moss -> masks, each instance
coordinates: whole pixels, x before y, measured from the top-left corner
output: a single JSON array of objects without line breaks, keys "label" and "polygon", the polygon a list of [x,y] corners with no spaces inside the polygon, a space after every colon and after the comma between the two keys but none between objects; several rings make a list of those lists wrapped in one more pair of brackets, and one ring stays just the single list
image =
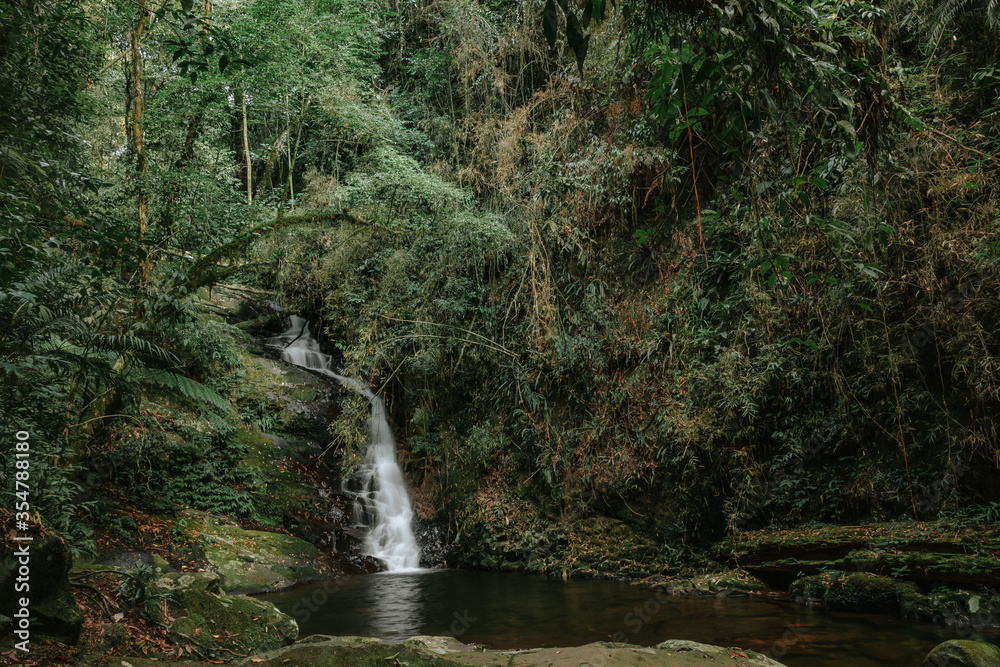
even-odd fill
[{"label": "moss", "polygon": [[719,573],[706,574],[693,577],[661,581],[646,581],[656,589],[663,590],[672,595],[709,595],[720,596],[746,594],[766,590],[768,586],[743,570],[732,570]]},{"label": "moss", "polygon": [[218,575],[210,573],[171,573],[158,578],[154,584],[156,591],[168,593],[168,615],[162,615],[156,620],[167,625],[169,635],[174,643],[194,645],[203,655],[221,657],[231,652],[242,655],[256,651],[264,651],[290,644],[298,635],[298,627],[293,619],[277,610],[273,604],[250,597],[234,597],[223,595]]},{"label": "moss", "polygon": [[416,667],[434,666],[439,667],[456,667],[460,664],[428,650],[419,644],[386,642],[374,638],[314,636],[287,648],[256,656],[253,662],[261,667],[284,666],[289,664],[304,665],[311,667],[383,667],[388,664],[406,664]]},{"label": "moss", "polygon": [[790,590],[793,597],[806,601],[822,601],[834,610],[880,613],[899,613],[905,605],[919,596],[919,592],[914,584],[871,573],[847,573],[834,571],[802,578],[795,581]]},{"label": "moss", "polygon": [[990,643],[966,640],[950,640],[936,646],[926,657],[922,667],[1000,667],[1000,647]]},{"label": "moss", "polygon": [[124,626],[116,623],[100,623],[94,625],[88,630],[92,641],[100,650],[107,651],[112,651],[125,645],[129,640],[129,634]]},{"label": "moss", "polygon": [[325,572],[325,566],[321,563],[319,550],[309,543],[294,537],[278,533],[245,530],[225,522],[218,517],[188,510],[186,514],[188,532],[200,543],[211,568],[220,575],[221,588],[228,593],[259,592],[289,587],[296,582],[317,579]]}]

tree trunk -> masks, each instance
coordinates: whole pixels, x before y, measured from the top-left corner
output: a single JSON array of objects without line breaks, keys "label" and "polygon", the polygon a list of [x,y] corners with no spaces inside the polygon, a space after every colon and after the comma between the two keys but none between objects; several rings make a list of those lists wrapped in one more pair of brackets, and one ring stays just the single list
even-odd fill
[{"label": "tree trunk", "polygon": [[[148,11],[144,0],[138,0],[139,9],[137,23],[130,36],[132,67],[132,98],[131,131],[138,178],[138,207],[139,245],[144,246],[148,225],[148,195],[143,178],[148,172],[148,168],[143,138],[142,124],[144,109],[144,102],[140,45],[146,24]],[[149,273],[148,258],[144,258],[140,270],[140,284],[145,286],[148,281]]]},{"label": "tree trunk", "polygon": [[250,152],[248,137],[248,129],[246,99],[247,94],[245,84],[242,93],[242,133],[246,172],[246,187],[248,204],[253,204],[252,175],[252,162]]}]

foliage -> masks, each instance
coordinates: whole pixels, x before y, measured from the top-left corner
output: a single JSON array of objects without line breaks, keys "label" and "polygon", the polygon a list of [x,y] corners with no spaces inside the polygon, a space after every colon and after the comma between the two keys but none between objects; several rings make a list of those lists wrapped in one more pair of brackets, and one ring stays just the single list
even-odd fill
[{"label": "foliage", "polygon": [[[164,513],[179,504],[244,515],[254,510],[235,421],[264,422],[268,409],[237,387],[245,378],[226,328],[196,319],[195,290],[226,279],[276,291],[283,304],[319,315],[325,339],[342,355],[346,372],[366,379],[388,399],[416,489],[491,550],[505,544],[499,523],[513,508],[544,521],[604,515],[648,535],[697,540],[755,525],[994,515],[999,372],[997,310],[997,34],[972,2],[903,6],[827,0],[770,4],[682,2],[483,3],[441,0],[383,8],[358,0],[258,0],[203,10],[185,1],[158,14],[141,4],[90,1],[84,10],[44,0],[23,0],[3,15],[0,61],[4,66],[0,198],[5,223],[0,241],[0,404],[8,427],[38,433],[39,508],[79,549],[89,546],[75,515],[87,509],[87,457],[113,457],[121,499]],[[333,427],[345,465],[359,461],[365,402],[349,398]],[[169,414],[179,402],[191,419]]]}]

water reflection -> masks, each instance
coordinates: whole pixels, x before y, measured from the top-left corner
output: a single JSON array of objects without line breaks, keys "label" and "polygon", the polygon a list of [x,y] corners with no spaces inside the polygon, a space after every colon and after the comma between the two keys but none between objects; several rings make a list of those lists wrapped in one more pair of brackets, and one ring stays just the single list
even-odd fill
[{"label": "water reflection", "polygon": [[423,633],[423,629],[427,622],[426,601],[430,588],[429,581],[435,571],[426,570],[402,574],[384,573],[349,579],[327,606],[318,613],[319,625],[314,621],[308,625],[322,627],[322,634],[353,634],[391,639],[403,639]]}]

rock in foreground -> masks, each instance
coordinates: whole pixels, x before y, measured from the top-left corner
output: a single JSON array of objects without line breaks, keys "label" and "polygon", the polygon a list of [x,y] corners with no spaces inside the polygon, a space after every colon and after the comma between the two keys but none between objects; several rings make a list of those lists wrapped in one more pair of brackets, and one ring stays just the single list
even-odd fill
[{"label": "rock in foreground", "polygon": [[360,637],[334,637],[314,635],[293,645],[255,656],[241,664],[269,667],[296,665],[300,667],[362,667],[368,665],[385,665],[387,660],[417,666],[524,667],[576,667],[582,664],[606,667],[691,667],[709,664],[719,667],[783,667],[780,663],[753,651],[734,648],[730,649],[687,641],[671,640],[650,648],[616,643],[598,642],[576,647],[533,649],[514,651],[481,651],[448,637],[413,637],[400,643]]},{"label": "rock in foreground", "polygon": [[77,604],[70,585],[69,576],[72,560],[64,540],[52,535],[37,538],[30,549],[30,555],[26,557],[32,574],[29,591],[19,594],[15,592],[15,578],[19,576],[20,558],[14,550],[7,554],[0,555],[0,590],[4,591],[0,599],[0,633],[6,635],[14,629],[13,617],[18,608],[17,602],[22,596],[30,599],[31,627],[31,637],[44,637],[72,644],[78,640],[84,625],[84,617]]},{"label": "rock in foreground", "polygon": [[197,649],[201,656],[226,657],[270,649],[292,643],[298,633],[298,626],[293,619],[275,608],[273,604],[250,597],[236,597],[225,595],[220,586],[217,573],[168,573],[155,580],[152,587],[154,592],[164,596],[165,602],[156,620],[167,628],[170,640],[179,645],[188,645]]},{"label": "rock in foreground", "polygon": [[940,644],[931,651],[923,663],[921,667],[1000,667],[1000,647],[990,643],[965,640],[950,640]]}]

